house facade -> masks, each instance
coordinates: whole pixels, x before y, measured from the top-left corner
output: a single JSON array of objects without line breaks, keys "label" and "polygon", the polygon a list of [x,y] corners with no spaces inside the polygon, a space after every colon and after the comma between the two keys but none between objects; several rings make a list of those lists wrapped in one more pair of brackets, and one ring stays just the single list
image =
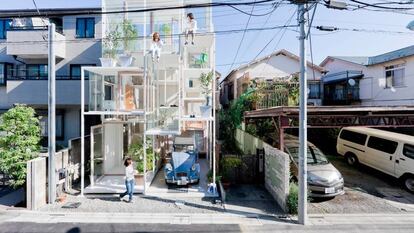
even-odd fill
[{"label": "house facade", "polygon": [[[154,187],[150,187],[152,182],[163,181],[156,187],[168,190],[163,179],[163,161],[171,160],[171,153],[175,152],[177,141],[191,141],[199,156],[199,163],[202,176],[197,190],[202,190],[203,196],[207,188],[207,172],[211,169],[215,173],[215,116],[216,97],[215,48],[215,40],[211,8],[196,8],[141,12],[129,12],[129,10],[158,8],[172,3],[165,0],[102,0],[102,8],[103,12],[125,11],[119,14],[104,14],[102,20],[103,44],[103,52],[99,57],[108,62],[96,67],[82,67],[81,78],[86,81],[80,88],[83,105],[81,121],[85,123],[88,116],[96,116],[102,119],[102,123],[91,128],[91,152],[90,161],[83,161],[82,172],[88,171],[81,178],[90,176],[90,186],[82,180],[82,193],[119,193],[124,191],[123,178],[124,174],[123,160],[130,156],[138,167],[139,174],[136,178],[135,193],[154,193]],[[187,13],[192,13],[197,21],[197,29],[193,44],[191,38],[185,43]],[[163,42],[158,54],[154,54],[153,38],[158,33]],[[195,1],[180,0],[174,3],[175,7],[206,2],[205,0]],[[143,154],[136,156],[131,153],[133,147],[143,147]],[[81,139],[85,143],[84,136],[88,126],[82,124]],[[82,151],[83,159],[86,151]]]},{"label": "house facade", "polygon": [[[55,46],[56,56],[56,129],[57,143],[63,146],[67,145],[69,139],[80,137],[80,91],[81,67],[99,65],[99,59],[101,52],[102,25],[100,16],[83,15],[51,17],[47,18],[31,17],[38,12],[34,10],[14,9],[16,10],[0,10],[1,19],[0,20],[0,112],[6,111],[15,104],[26,104],[35,108],[41,120],[42,130],[42,136],[47,137],[48,80],[48,60],[47,37],[48,32],[47,25],[52,21],[56,26],[55,40],[57,41]],[[75,12],[79,13],[100,10],[100,5],[95,8],[49,9],[39,9],[43,13],[69,15]],[[16,15],[16,11],[21,14],[21,18],[7,18],[8,15]],[[92,123],[100,120],[91,117],[88,122]]]},{"label": "house facade", "polygon": [[407,47],[376,56],[366,57],[351,57],[329,56],[319,65],[328,71],[327,75],[322,78],[324,89],[324,105],[339,105],[348,104],[368,106],[410,106],[414,105],[414,96],[411,91],[414,87],[414,79],[412,75],[414,72],[414,46]]},{"label": "house facade", "polygon": [[[232,100],[238,98],[249,86],[251,80],[260,80],[264,81],[269,80],[285,80],[298,74],[300,70],[299,57],[286,50],[279,50],[265,57],[256,60],[233,70],[225,77],[224,77],[220,83],[220,102],[223,106],[227,106]],[[325,73],[323,68],[308,62],[307,64],[308,68],[307,71],[309,94],[309,98],[308,102],[314,105],[321,105],[320,77]]]}]

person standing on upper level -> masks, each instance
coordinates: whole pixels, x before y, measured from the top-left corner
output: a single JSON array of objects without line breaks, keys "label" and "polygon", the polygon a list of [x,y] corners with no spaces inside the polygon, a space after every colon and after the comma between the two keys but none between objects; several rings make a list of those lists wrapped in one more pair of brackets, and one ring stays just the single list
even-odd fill
[{"label": "person standing on upper level", "polygon": [[157,32],[156,31],[153,35],[152,40],[151,47],[152,59],[154,63],[155,59],[157,60],[155,61],[159,62],[161,54],[161,50],[164,44],[164,43],[160,38],[160,34]]},{"label": "person standing on upper level", "polygon": [[186,37],[185,45],[189,44],[188,43],[188,38],[191,33],[192,41],[192,45],[194,45],[194,34],[196,33],[197,27],[197,22],[194,17],[193,13],[188,13],[187,15],[187,19],[185,31],[185,39]]}]

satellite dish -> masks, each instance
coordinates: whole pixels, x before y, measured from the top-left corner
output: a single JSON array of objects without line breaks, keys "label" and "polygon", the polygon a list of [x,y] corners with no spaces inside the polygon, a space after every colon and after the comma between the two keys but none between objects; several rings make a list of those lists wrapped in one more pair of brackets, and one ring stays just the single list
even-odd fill
[{"label": "satellite dish", "polygon": [[350,79],[349,78],[348,83],[350,86],[355,86],[356,83],[354,79]]},{"label": "satellite dish", "polygon": [[414,30],[414,20],[410,22],[406,27],[408,29],[412,31]]}]

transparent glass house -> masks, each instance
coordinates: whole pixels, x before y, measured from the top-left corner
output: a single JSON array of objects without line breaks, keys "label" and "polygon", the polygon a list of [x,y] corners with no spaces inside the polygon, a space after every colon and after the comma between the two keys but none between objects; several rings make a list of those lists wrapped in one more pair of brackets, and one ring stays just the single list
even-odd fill
[{"label": "transparent glass house", "polygon": [[[203,164],[201,172],[205,181],[200,182],[200,190],[207,190],[207,173],[211,169],[215,177],[216,164],[215,159],[215,111],[216,107],[215,92],[215,38],[213,32],[211,8],[199,8],[152,11],[151,9],[169,6],[180,6],[197,3],[196,1],[139,0],[102,0],[102,8],[103,12],[124,11],[118,14],[103,14],[103,49],[102,56],[118,61],[121,65],[96,67],[82,67],[82,108],[81,113],[82,165],[81,193],[119,193],[124,191],[124,174],[123,160],[131,155],[140,173],[136,178],[135,193],[149,193],[156,176],[161,176],[163,165],[174,149],[174,139],[178,137],[192,137]],[[195,35],[195,44],[185,45],[186,14],[192,12],[198,22],[198,29]],[[86,115],[96,115],[101,117],[102,124],[90,128],[90,153],[84,150],[86,143],[84,124]],[[152,36],[157,31],[164,43],[159,61],[153,58],[151,51]],[[203,86],[200,77],[212,74],[212,81]],[[137,145],[142,147],[142,154],[132,154],[133,149]],[[125,64],[125,57],[130,57],[129,64]],[[130,11],[146,9],[149,11],[135,12]],[[132,28],[133,34],[124,31]]]}]

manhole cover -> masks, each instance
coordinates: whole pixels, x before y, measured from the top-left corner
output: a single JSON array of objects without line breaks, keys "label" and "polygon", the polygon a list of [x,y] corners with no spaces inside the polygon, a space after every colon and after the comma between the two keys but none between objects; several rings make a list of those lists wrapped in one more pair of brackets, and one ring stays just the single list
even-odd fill
[{"label": "manhole cover", "polygon": [[171,224],[186,225],[192,224],[191,223],[191,221],[190,216],[174,216],[171,222]]}]

